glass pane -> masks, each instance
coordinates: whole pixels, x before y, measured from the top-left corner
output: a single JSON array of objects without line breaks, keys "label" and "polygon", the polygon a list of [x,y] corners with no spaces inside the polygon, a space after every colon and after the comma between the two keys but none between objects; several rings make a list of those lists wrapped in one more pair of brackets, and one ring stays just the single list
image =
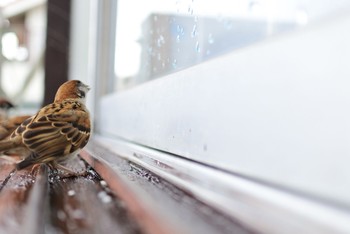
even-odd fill
[{"label": "glass pane", "polygon": [[222,0],[210,1],[186,0],[153,0],[149,1],[129,0],[118,0],[116,40],[116,62],[115,69],[117,80],[117,89],[122,90],[155,78],[189,67],[224,53],[244,47],[263,40],[269,36],[293,30],[322,18],[334,11],[339,10],[345,5],[349,5],[348,1],[342,0],[335,2],[323,0],[310,0],[306,1],[298,0],[287,0],[279,1],[275,0],[247,1]]}]

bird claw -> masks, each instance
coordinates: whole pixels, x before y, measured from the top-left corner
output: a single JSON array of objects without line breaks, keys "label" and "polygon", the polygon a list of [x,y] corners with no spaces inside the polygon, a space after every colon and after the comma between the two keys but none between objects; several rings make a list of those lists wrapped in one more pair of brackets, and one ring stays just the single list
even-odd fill
[{"label": "bird claw", "polygon": [[30,174],[34,176],[37,175],[39,170],[38,171],[38,167],[40,167],[40,164],[36,164],[34,165],[33,165],[31,169]]}]

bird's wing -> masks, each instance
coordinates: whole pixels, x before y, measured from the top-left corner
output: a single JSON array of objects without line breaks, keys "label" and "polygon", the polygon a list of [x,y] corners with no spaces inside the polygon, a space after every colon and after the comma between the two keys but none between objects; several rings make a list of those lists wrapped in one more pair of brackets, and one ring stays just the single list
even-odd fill
[{"label": "bird's wing", "polygon": [[83,113],[73,112],[69,112],[54,114],[48,114],[40,115],[40,113],[30,122],[25,127],[25,129],[22,134],[23,142],[29,149],[41,157],[57,157],[69,154],[86,145],[90,136],[90,125],[87,126],[79,124],[87,117]]},{"label": "bird's wing", "polygon": [[[23,146],[22,144],[22,140],[21,133],[26,129],[26,125],[27,125],[33,120],[34,116],[32,117],[27,119],[11,133],[9,132],[8,134],[4,132],[7,130],[2,124],[2,131],[3,135],[1,136],[0,145],[0,152],[4,152],[14,148]],[[12,134],[9,136],[7,135]]]}]

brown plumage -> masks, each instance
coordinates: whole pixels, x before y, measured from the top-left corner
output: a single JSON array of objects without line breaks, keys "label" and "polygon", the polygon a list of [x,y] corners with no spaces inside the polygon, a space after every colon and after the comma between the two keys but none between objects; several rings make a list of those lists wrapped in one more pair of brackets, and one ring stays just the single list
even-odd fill
[{"label": "brown plumage", "polygon": [[44,107],[35,115],[27,119],[13,132],[9,138],[0,142],[0,151],[7,151],[16,148],[28,148],[31,155],[16,165],[17,169],[21,169],[39,163],[48,163],[53,166],[69,172],[72,172],[58,163],[74,155],[80,149],[86,145],[90,136],[90,120],[89,113],[85,105],[85,95],[89,88],[81,82],[76,80],[72,80],[61,85],[56,94],[54,102]]},{"label": "brown plumage", "polygon": [[0,140],[1,140],[9,136],[17,127],[21,125],[22,122],[31,117],[30,115],[24,115],[20,116],[17,116],[11,117],[0,122]]},{"label": "brown plumage", "polygon": [[29,115],[26,115],[9,117],[9,113],[10,109],[14,108],[15,106],[8,100],[4,98],[0,98],[0,140],[1,140],[9,136],[24,120],[30,117]]}]

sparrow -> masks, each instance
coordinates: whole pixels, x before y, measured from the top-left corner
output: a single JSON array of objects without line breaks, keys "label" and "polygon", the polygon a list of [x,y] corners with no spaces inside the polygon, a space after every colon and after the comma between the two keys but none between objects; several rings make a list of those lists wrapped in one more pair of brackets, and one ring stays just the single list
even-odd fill
[{"label": "sparrow", "polygon": [[20,115],[18,116],[14,116],[0,121],[0,140],[1,140],[9,136],[17,127],[21,125],[22,122],[31,117],[30,115]]},{"label": "sparrow", "polygon": [[0,142],[0,152],[4,152],[13,150],[23,148],[29,151],[29,155],[22,161],[15,165],[18,170],[37,164],[42,163],[47,164],[55,169],[60,169],[70,174],[75,174],[75,172],[59,164],[74,156],[87,144],[90,137],[91,123],[89,113],[85,105],[85,100],[86,94],[89,90],[88,86],[78,80],[70,80],[61,85],[58,89],[55,96],[54,102],[40,109],[38,113],[22,122],[12,133],[9,137]]},{"label": "sparrow", "polygon": [[14,108],[15,106],[8,100],[4,98],[0,98],[0,140],[3,139],[8,136],[26,119],[30,117],[29,115],[25,115],[19,116],[9,117],[9,113],[10,109]]}]

